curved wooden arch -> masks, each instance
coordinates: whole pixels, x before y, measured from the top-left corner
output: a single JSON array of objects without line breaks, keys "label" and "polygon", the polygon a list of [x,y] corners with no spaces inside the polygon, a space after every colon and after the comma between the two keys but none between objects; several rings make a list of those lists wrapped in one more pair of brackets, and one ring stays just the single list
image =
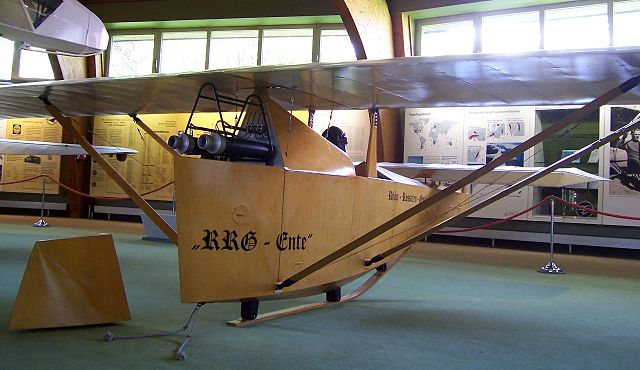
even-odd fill
[{"label": "curved wooden arch", "polygon": [[[334,5],[342,19],[351,40],[358,60],[367,59],[387,59],[398,55],[394,55],[394,33],[392,27],[392,20],[389,9],[385,0],[333,0]],[[394,109],[380,110],[380,120],[381,124],[377,131],[377,161],[402,162],[401,131],[399,125],[399,111]]]}]

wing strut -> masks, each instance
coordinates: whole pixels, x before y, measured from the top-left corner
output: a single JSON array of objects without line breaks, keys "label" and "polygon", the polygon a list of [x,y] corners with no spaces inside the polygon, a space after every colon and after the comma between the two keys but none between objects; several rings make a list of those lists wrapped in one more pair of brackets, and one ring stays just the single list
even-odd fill
[{"label": "wing strut", "polygon": [[368,260],[364,260],[366,266],[379,262],[395,253],[449,225],[469,215],[478,210],[483,208],[508,195],[528,185],[568,163],[618,138],[622,135],[640,126],[640,115],[637,115],[631,122],[606,136],[586,146],[570,155],[555,162],[549,166],[544,168],[495,194],[489,198],[468,209],[433,226],[424,231],[421,231],[419,235],[409,238],[397,246]]},{"label": "wing strut", "polygon": [[366,159],[366,177],[377,177],[377,136],[378,128],[379,124],[380,114],[378,109],[370,109],[369,112],[370,128]]},{"label": "wing strut", "polygon": [[69,117],[64,116],[62,112],[44,97],[40,99],[45,103],[45,107],[49,112],[63,127],[71,133],[74,138],[83,148],[110,176],[145,213],[167,236],[173,243],[177,244],[177,233],[136,191],[102,156],[98,154],[91,144],[77,131]]},{"label": "wing strut", "polygon": [[640,81],[640,76],[635,76],[601,95],[555,124],[535,135],[524,142],[441,191],[414,206],[330,254],[275,285],[276,292],[292,285],[329,264],[342,257],[366,243],[436,203],[446,198],[465,186],[472,183],[514,157],[520,154],[561,130],[578,121],[607,103],[638,85]]}]

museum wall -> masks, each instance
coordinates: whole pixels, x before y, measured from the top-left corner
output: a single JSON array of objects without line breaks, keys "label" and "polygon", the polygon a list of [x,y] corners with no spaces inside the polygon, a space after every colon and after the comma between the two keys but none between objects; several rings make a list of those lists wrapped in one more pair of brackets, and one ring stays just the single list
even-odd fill
[{"label": "museum wall", "polygon": [[[482,165],[528,139],[535,134],[563,118],[577,108],[569,106],[540,107],[436,108],[405,109],[404,161],[410,163],[432,163]],[[572,162],[569,166],[609,179],[604,182],[594,182],[561,188],[527,187],[473,214],[472,217],[503,219],[527,209],[549,195],[555,195],[570,202],[620,215],[634,215],[640,198],[640,172],[631,164],[633,153],[628,154],[625,145],[632,138],[628,135]],[[557,134],[542,143],[509,161],[507,165],[545,167],[619,128],[631,121],[640,111],[640,106],[605,106],[584,119],[574,130]],[[559,222],[595,225],[614,225],[639,226],[640,222],[599,215],[591,212],[579,212],[575,209],[556,202],[554,212]],[[546,204],[515,219],[525,221],[550,221],[550,209]],[[501,187],[496,185],[473,185],[471,191],[473,198],[494,193]]]}]

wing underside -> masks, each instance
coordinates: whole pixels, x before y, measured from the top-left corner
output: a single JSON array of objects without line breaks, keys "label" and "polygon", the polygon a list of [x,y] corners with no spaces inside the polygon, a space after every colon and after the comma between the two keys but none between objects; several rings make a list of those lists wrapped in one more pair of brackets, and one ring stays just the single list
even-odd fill
[{"label": "wing underside", "polygon": [[[17,84],[0,87],[0,117],[9,118],[41,116],[50,116],[39,97],[45,97],[68,116],[85,116],[142,113],[177,113],[190,112],[199,87],[206,82],[214,83],[219,93],[243,96],[268,87],[271,97],[289,109],[352,109],[457,106],[477,106],[583,104],[634,76],[640,74],[640,54],[637,49],[622,49],[610,48],[605,50],[562,52],[540,52],[512,55],[498,55],[480,54],[450,57],[413,57],[374,61],[263,67],[125,78],[109,78]],[[635,89],[615,100],[611,104],[633,104],[639,102],[640,92]],[[216,110],[212,103],[210,110]]]}]

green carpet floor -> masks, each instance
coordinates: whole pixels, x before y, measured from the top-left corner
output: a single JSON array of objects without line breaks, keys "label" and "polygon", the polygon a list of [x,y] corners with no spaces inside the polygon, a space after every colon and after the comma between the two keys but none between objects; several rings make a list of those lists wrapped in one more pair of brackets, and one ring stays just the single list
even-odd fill
[{"label": "green carpet floor", "polygon": [[[419,245],[372,290],[356,301],[337,307],[309,312],[245,328],[227,327],[223,322],[239,317],[239,303],[209,304],[202,308],[197,328],[186,350],[187,360],[176,361],[174,355],[182,336],[106,342],[101,340],[106,330],[118,335],[138,335],[181,328],[193,306],[180,303],[176,248],[171,244],[141,240],[139,232],[118,232],[114,236],[132,317],[131,321],[115,325],[10,332],[6,329],[24,268],[35,240],[93,234],[89,229],[61,227],[35,229],[26,224],[0,223],[0,369],[148,369],[171,368],[226,369],[513,369],[640,369],[640,278],[605,276],[570,271],[565,275],[542,275],[535,270],[546,262],[547,255],[538,254],[527,267],[509,264],[503,256],[495,263],[482,263],[428,256],[429,244]],[[322,299],[318,296],[299,300],[263,302],[260,307],[263,312]],[[461,255],[477,253],[478,247],[453,246],[448,248]],[[520,259],[524,251],[502,251]]]}]

